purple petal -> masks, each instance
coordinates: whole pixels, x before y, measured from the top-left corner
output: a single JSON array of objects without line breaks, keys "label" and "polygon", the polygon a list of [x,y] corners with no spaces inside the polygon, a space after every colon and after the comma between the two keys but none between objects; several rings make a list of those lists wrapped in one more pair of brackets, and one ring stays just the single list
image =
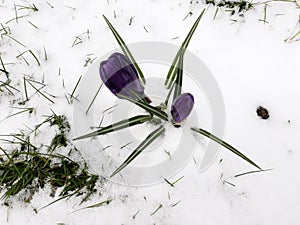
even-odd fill
[{"label": "purple petal", "polygon": [[181,122],[187,118],[191,112],[193,108],[194,104],[194,98],[192,94],[188,93],[186,93],[179,95],[174,101],[171,110],[171,114],[173,118],[173,120],[177,123]]},{"label": "purple petal", "polygon": [[135,98],[135,96],[132,96],[131,91],[135,91],[144,97],[144,88],[141,84],[137,74],[136,70],[131,62],[128,57],[120,53],[114,53],[105,61],[101,62],[99,71],[101,79],[110,90],[114,94],[120,94]]}]

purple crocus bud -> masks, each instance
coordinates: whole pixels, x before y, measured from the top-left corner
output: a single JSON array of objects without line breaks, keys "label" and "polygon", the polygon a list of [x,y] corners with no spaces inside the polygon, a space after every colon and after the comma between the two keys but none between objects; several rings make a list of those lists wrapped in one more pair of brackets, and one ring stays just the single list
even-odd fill
[{"label": "purple crocus bud", "polygon": [[144,93],[144,88],[141,84],[136,70],[134,66],[128,57],[120,53],[114,53],[107,60],[100,63],[100,68],[99,70],[101,79],[110,91],[115,95],[119,94],[137,100],[137,95],[145,99],[149,104],[151,101]]},{"label": "purple crocus bud", "polygon": [[171,114],[175,123],[179,123],[186,119],[192,110],[194,105],[194,98],[192,94],[188,93],[184,93],[184,94],[179,95],[174,101],[172,105],[171,112]]}]

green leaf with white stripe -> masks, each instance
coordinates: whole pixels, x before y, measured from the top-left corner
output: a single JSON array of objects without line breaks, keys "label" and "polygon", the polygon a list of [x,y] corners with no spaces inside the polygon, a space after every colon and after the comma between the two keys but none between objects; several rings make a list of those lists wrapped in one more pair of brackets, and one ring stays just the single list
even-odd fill
[{"label": "green leaf with white stripe", "polygon": [[103,16],[108,26],[112,32],[117,41],[125,55],[130,59],[134,66],[137,71],[138,75],[142,81],[143,84],[147,83],[146,82],[145,78],[141,70],[135,60],[132,54],[127,46],[121,37],[110,22],[105,16],[104,14]]},{"label": "green leaf with white stripe", "polygon": [[170,97],[173,92],[174,86],[175,86],[175,82],[174,82],[169,90],[169,91],[165,99],[165,101],[160,104],[160,108],[164,110],[167,109]]},{"label": "green leaf with white stripe", "polygon": [[192,130],[207,137],[221,145],[229,150],[243,159],[252,165],[261,170],[261,168],[251,160],[239,151],[232,146],[222,140],[205,130],[204,129],[192,127],[191,130]]},{"label": "green leaf with white stripe", "polygon": [[183,52],[181,52],[179,59],[178,69],[177,70],[177,74],[175,82],[175,88],[173,98],[173,103],[175,99],[180,95],[181,95],[182,85],[183,69]]},{"label": "green leaf with white stripe", "polygon": [[168,115],[163,111],[156,107],[154,107],[150,105],[143,102],[144,101],[136,100],[132,99],[124,95],[118,94],[116,95],[119,97],[125,99],[137,105],[145,110],[151,114],[152,114],[166,121],[168,121]]},{"label": "green leaf with white stripe", "polygon": [[175,57],[169,70],[167,76],[165,83],[168,89],[170,88],[172,84],[175,79],[177,73],[179,61],[179,59],[181,52],[184,54],[193,35],[203,15],[205,11],[205,9],[203,9],[203,10],[193,25],[187,36],[181,46]]},{"label": "green leaf with white stripe", "polygon": [[130,117],[132,118],[122,120],[118,122],[102,128],[88,134],[78,137],[72,140],[78,140],[93,137],[100,135],[106,134],[112,132],[126,128],[140,124],[151,120],[153,116],[149,115],[137,115],[139,116]]},{"label": "green leaf with white stripe", "polygon": [[148,105],[150,104],[144,99],[142,95],[141,95],[137,92],[133,90],[130,90],[130,93],[136,97],[136,100],[137,98],[139,102],[140,101]]},{"label": "green leaf with white stripe", "polygon": [[139,155],[143,150],[164,133],[165,129],[163,126],[160,126],[160,127],[148,135],[144,141],[136,148],[122,164],[114,171],[110,177],[112,177],[114,176],[122,170]]}]

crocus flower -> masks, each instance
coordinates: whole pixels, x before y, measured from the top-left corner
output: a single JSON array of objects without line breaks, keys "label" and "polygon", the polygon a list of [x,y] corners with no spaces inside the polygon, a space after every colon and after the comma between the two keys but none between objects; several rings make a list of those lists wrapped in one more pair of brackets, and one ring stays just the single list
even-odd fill
[{"label": "crocus flower", "polygon": [[110,91],[115,95],[119,95],[118,97],[122,98],[121,95],[137,100],[138,96],[145,99],[149,104],[151,101],[144,93],[144,88],[140,82],[137,72],[134,66],[128,57],[120,53],[113,53],[107,60],[100,63],[100,68],[99,70],[101,79]]},{"label": "crocus flower", "polygon": [[172,105],[171,112],[171,114],[175,123],[179,123],[186,119],[192,110],[194,105],[194,98],[192,94],[188,93],[184,93],[184,94],[179,95],[174,101]]}]

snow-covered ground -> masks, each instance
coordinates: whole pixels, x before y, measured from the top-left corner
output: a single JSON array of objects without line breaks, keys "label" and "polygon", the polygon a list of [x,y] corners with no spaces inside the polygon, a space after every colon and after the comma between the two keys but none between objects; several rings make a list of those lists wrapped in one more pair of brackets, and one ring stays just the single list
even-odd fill
[{"label": "snow-covered ground", "polygon": [[[222,148],[217,158],[209,169],[204,172],[200,172],[192,159],[172,180],[185,176],[173,188],[165,182],[143,187],[135,187],[120,185],[109,181],[99,186],[98,194],[79,207],[80,198],[60,201],[36,213],[33,209],[39,208],[54,200],[49,195],[49,189],[39,191],[29,204],[12,197],[10,206],[0,205],[0,225],[35,224],[106,224],[213,224],[278,225],[285,224],[294,225],[299,224],[300,214],[300,178],[298,174],[300,155],[300,102],[297,98],[300,94],[299,84],[300,64],[297,60],[300,50],[299,42],[288,43],[283,41],[298,31],[299,10],[295,3],[281,2],[271,2],[267,8],[266,18],[267,23],[258,20],[264,18],[264,5],[260,5],[245,13],[245,17],[231,17],[221,9],[214,20],[215,7],[208,8],[193,37],[188,49],[204,61],[213,74],[222,92],[226,111],[226,131],[223,138],[235,146],[265,169],[271,168],[274,170],[237,177],[233,176],[254,169],[249,164]],[[161,41],[180,45],[195,20],[204,7],[201,2],[191,1],[155,0],[99,1],[65,0],[57,1],[24,1],[0,0],[0,21],[4,27],[9,26],[11,33],[10,37],[2,35],[0,43],[0,54],[12,81],[12,85],[21,91],[14,96],[0,95],[1,108],[0,113],[0,120],[15,112],[12,108],[14,100],[22,101],[26,98],[22,84],[24,74],[39,80],[45,79],[46,86],[43,90],[57,97],[54,105],[43,97],[33,96],[26,106],[35,108],[33,115],[24,113],[0,122],[0,134],[7,134],[32,127],[43,120],[42,116],[51,114],[50,108],[58,114],[65,114],[72,124],[72,105],[67,104],[65,94],[71,93],[80,75],[84,75],[90,65],[84,66],[87,58],[100,57],[118,46],[102,17],[104,13],[115,26],[127,43],[146,41]],[[103,201],[112,198],[110,205],[69,213],[77,209]],[[256,115],[256,108],[261,105],[268,109],[270,113],[269,120],[263,120]],[[39,10],[24,9],[16,11],[20,19],[9,21],[16,17],[14,5],[28,5],[34,3]],[[33,142],[46,142],[56,131],[46,131],[46,134],[38,136]],[[28,51],[23,55],[30,65],[17,55],[29,49],[38,56],[40,66]],[[77,44],[72,47],[74,41],[79,34],[82,42]],[[1,73],[1,81],[5,80],[5,74]],[[161,204],[162,206],[155,214],[151,215]],[[44,49],[48,53],[45,61]],[[191,16],[185,17],[191,12]]]}]

